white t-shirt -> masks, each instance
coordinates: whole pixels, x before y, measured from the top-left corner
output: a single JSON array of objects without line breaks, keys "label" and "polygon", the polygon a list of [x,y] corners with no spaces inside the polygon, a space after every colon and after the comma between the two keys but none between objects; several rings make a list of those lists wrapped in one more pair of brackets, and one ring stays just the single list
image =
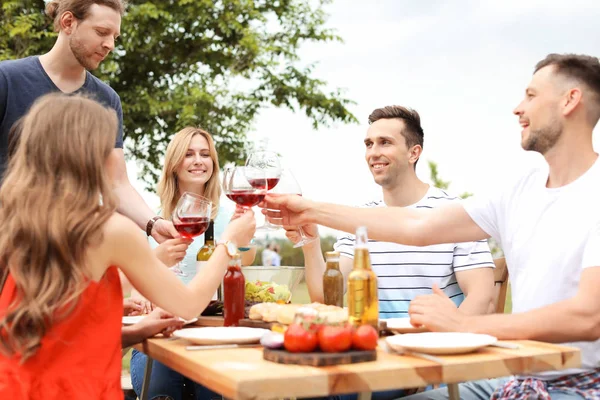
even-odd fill
[{"label": "white t-shirt", "polygon": [[[500,243],[506,258],[512,293],[513,314],[546,306],[573,297],[577,292],[582,269],[599,265],[598,258],[588,251],[590,262],[583,263],[584,249],[592,229],[600,217],[600,158],[592,167],[574,182],[559,188],[546,188],[548,166],[530,171],[511,187],[495,197],[481,198],[476,197],[465,200],[464,207],[473,220],[487,233]],[[580,348],[582,352],[582,367],[588,369],[600,367],[600,341],[569,343],[565,344]],[[581,370],[542,373],[539,377],[550,378],[581,371]]]},{"label": "white t-shirt", "polygon": [[[418,295],[431,294],[432,284],[436,284],[459,306],[464,299],[464,295],[456,280],[455,272],[479,268],[495,268],[487,242],[486,241],[432,245],[423,247],[410,246],[394,243],[369,240],[368,244],[372,267],[378,278],[378,290],[380,318],[408,317],[409,302]],[[406,208],[434,208],[460,199],[449,195],[440,189],[431,186],[425,196],[415,204]],[[339,236],[333,248],[343,256],[353,259],[355,239],[355,235],[344,233]],[[366,203],[365,207],[387,207],[383,201]]]}]

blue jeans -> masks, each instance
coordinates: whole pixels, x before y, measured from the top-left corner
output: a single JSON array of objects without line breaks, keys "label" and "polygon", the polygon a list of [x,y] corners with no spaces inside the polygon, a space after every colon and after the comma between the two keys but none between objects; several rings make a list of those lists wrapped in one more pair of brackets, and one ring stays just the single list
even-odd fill
[{"label": "blue jeans", "polygon": [[[182,397],[183,384],[194,386],[195,398],[198,400],[222,399],[222,396],[213,392],[207,388],[184,377],[184,376],[155,360],[153,360],[152,370],[148,393],[148,398],[151,399],[162,396],[167,396],[175,400],[183,400]],[[140,396],[142,387],[147,357],[146,355],[134,349],[132,353],[130,368],[133,389],[139,397]]]},{"label": "blue jeans", "polygon": [[[392,400],[403,397],[405,396],[405,392],[401,388],[396,390],[383,391],[377,392],[373,392],[371,398],[373,400]],[[358,400],[358,394],[348,394],[346,395],[340,395],[333,397],[340,400]]]},{"label": "blue jeans", "polygon": [[[459,385],[459,394],[461,400],[489,400],[495,390],[512,378],[501,378],[499,379],[494,379],[474,381],[465,383]],[[423,400],[427,399],[434,400],[444,400],[449,398],[447,387],[410,396],[403,398],[406,400]],[[549,391],[552,400],[579,400],[584,399],[578,395],[567,394],[559,391]]]}]

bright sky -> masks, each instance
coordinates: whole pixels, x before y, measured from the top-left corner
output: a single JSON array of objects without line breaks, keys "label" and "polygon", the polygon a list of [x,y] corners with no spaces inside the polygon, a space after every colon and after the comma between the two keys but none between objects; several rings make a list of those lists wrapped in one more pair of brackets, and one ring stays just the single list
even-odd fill
[{"label": "bright sky", "polygon": [[[381,196],[381,189],[374,183],[365,161],[363,140],[367,127],[367,117],[374,108],[395,104],[412,107],[420,113],[425,134],[424,151],[416,171],[421,179],[429,181],[428,159],[438,163],[441,178],[452,181],[450,190],[458,194],[464,192],[485,193],[505,178],[543,160],[536,155],[524,152],[520,147],[520,127],[512,111],[521,100],[536,63],[550,53],[579,53],[600,56],[600,0],[464,0],[448,2],[443,0],[414,1],[406,0],[338,0],[326,8],[330,16],[328,27],[336,29],[345,43],[306,44],[300,54],[302,64],[318,63],[313,75],[326,81],[330,89],[343,88],[346,96],[357,103],[350,108],[360,121],[360,125],[340,125],[314,131],[308,118],[301,112],[270,108],[262,112],[249,136],[253,140],[268,140],[269,147],[282,155],[286,166],[292,169],[302,187],[304,196],[312,199],[351,205],[358,205]],[[142,193],[150,205],[159,206],[156,197],[148,193]],[[136,181],[136,166],[131,161],[128,165],[131,180]],[[594,142],[598,150],[600,128],[596,127]],[[141,193],[143,184],[136,182],[136,186]],[[321,234],[333,232],[322,228]]]}]

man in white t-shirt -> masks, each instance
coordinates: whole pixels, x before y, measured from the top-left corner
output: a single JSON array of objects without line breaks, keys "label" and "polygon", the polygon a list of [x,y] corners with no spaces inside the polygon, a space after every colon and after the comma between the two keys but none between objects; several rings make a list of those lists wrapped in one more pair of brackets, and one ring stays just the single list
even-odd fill
[{"label": "man in white t-shirt", "polygon": [[[267,197],[267,208],[280,210],[280,214],[270,213],[271,218],[279,216],[286,225],[318,223],[349,232],[366,225],[372,238],[416,245],[494,238],[500,242],[506,256],[512,290],[513,315],[471,316],[458,312],[446,295],[438,290],[432,295],[417,297],[410,305],[411,322],[436,331],[457,331],[487,333],[502,339],[529,339],[568,344],[582,349],[582,369],[543,373],[530,377],[472,382],[461,386],[461,398],[508,398],[515,399],[538,398],[600,398],[600,298],[597,293],[600,283],[600,258],[597,222],[600,218],[600,162],[592,144],[592,132],[600,116],[600,61],[592,56],[551,54],[537,64],[524,99],[514,111],[522,127],[521,143],[524,150],[540,152],[546,160],[548,167],[526,172],[521,179],[497,196],[476,198],[431,210],[414,210],[405,208],[359,209],[313,202],[297,196]],[[425,393],[416,398],[446,398],[446,390]]]}]

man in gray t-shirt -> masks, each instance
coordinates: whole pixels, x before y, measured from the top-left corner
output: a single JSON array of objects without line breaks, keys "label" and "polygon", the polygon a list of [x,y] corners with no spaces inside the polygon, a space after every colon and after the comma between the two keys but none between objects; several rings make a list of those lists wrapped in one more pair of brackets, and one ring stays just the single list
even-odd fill
[{"label": "man in gray t-shirt", "polygon": [[113,181],[115,193],[119,199],[119,212],[129,217],[150,235],[160,243],[169,238],[179,236],[172,223],[158,218],[133,187],[128,179],[123,149],[123,133],[122,112],[120,98],[114,90],[91,74],[114,48],[115,39],[120,35],[120,27],[124,6],[122,0],[100,1],[95,2],[81,1],[62,2],[54,0],[47,3],[46,12],[53,19],[58,38],[52,49],[44,55],[0,62],[0,176],[3,176],[6,165],[8,145],[8,133],[15,122],[27,113],[32,104],[40,97],[51,92],[74,93],[85,93],[106,106],[114,109],[119,119],[119,130],[114,149],[109,158],[107,167]]}]

